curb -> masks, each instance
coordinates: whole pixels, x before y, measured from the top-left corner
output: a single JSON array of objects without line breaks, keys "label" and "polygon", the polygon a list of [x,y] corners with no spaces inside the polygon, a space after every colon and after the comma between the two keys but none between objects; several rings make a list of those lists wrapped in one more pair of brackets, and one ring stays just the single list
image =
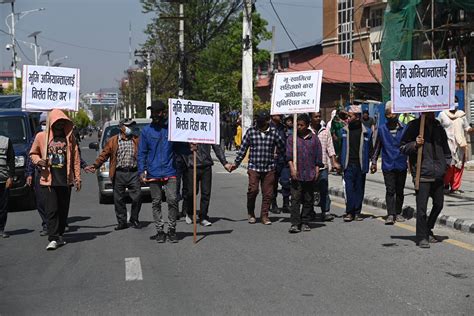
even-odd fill
[{"label": "curb", "polygon": [[[452,216],[442,215],[437,218],[437,224],[461,231],[463,232],[474,233],[474,221],[468,220],[459,219]],[[385,209],[387,208],[386,204],[384,200],[370,195],[365,195],[364,197],[363,204],[373,206],[379,208]],[[411,205],[404,205],[402,209],[402,215],[406,218],[410,219],[411,218],[416,217],[416,207]],[[329,194],[341,198],[345,198],[345,195],[343,189],[335,187],[329,187]]]}]

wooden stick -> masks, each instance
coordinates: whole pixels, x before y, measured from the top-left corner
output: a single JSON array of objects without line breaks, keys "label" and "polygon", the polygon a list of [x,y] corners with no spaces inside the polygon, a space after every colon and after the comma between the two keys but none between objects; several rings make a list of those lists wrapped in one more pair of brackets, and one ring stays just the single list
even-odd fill
[{"label": "wooden stick", "polygon": [[293,162],[295,171],[297,171],[297,114],[293,114]]},{"label": "wooden stick", "polygon": [[46,117],[46,121],[45,138],[46,138],[45,141],[42,153],[42,160],[43,158],[46,162],[48,159],[48,151],[47,153],[49,143],[50,131],[50,115],[49,111]]},{"label": "wooden stick", "polygon": [[194,228],[193,235],[194,244],[196,244],[197,240],[197,231],[196,214],[197,202],[196,195],[197,187],[196,189],[197,181],[197,156],[196,151],[193,151],[193,224]]},{"label": "wooden stick", "polygon": [[[423,149],[423,145],[421,145],[418,149],[417,158],[416,173],[415,184],[415,188],[418,192],[419,188],[420,179],[421,171],[422,155]],[[421,114],[420,128],[419,135],[420,135],[422,139],[424,137],[425,117],[425,113]]]}]

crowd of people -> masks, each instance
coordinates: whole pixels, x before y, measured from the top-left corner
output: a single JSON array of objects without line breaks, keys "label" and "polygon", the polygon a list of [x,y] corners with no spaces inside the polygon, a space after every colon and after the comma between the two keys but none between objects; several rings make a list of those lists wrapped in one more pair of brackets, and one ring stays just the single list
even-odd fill
[{"label": "crowd of people", "polygon": [[[72,188],[81,190],[81,168],[92,174],[109,160],[109,175],[113,184],[117,229],[140,228],[141,186],[146,183],[150,187],[153,217],[156,230],[155,241],[177,243],[177,219],[183,216],[190,225],[193,212],[193,156],[196,152],[197,191],[201,193],[198,221],[204,227],[213,225],[208,215],[211,198],[213,161],[211,149],[228,173],[238,168],[248,152],[247,172],[248,176],[247,207],[248,224],[256,224],[256,199],[261,189],[262,199],[259,221],[265,225],[272,225],[269,213],[290,213],[289,234],[311,231],[310,223],[315,219],[315,192],[317,192],[322,221],[333,221],[329,192],[329,173],[333,171],[342,176],[346,201],[344,222],[361,221],[365,218],[361,215],[367,172],[377,173],[379,155],[386,189],[387,226],[404,220],[402,213],[404,190],[408,172],[415,178],[416,170],[420,168],[420,183],[416,195],[416,230],[417,244],[424,249],[439,241],[432,231],[443,206],[445,193],[459,193],[466,154],[466,133],[474,133],[463,112],[455,108],[441,112],[437,120],[433,112],[425,113],[426,121],[423,138],[420,134],[420,117],[392,113],[390,100],[386,105],[385,123],[378,126],[368,112],[361,113],[361,106],[352,106],[345,110],[333,111],[330,121],[326,124],[319,113],[298,114],[295,127],[291,118],[260,111],[254,115],[254,124],[240,140],[242,130],[239,119],[236,123],[235,133],[231,121],[226,119],[221,126],[224,142],[223,146],[202,144],[175,143],[168,141],[168,124],[166,104],[155,100],[150,107],[152,122],[137,135],[133,133],[134,120],[125,118],[119,122],[120,134],[110,138],[94,163],[88,165],[82,160],[72,121],[60,110],[50,111],[49,128],[45,128],[46,118],[41,120],[44,128],[38,132],[31,146],[27,171],[27,184],[35,186],[38,211],[42,220],[42,235],[48,235],[47,250],[54,250],[63,245]],[[0,236],[9,237],[4,230],[7,217],[6,206],[14,172],[14,157],[13,148],[7,136],[0,136]],[[238,149],[234,162],[228,162],[225,152],[233,142]],[[131,200],[131,217],[127,220],[126,191]],[[283,202],[281,209],[277,203],[280,183]],[[417,166],[417,151],[423,147],[421,164]],[[434,202],[428,217],[427,204],[430,196]],[[167,222],[161,208],[164,201],[167,205]],[[181,211],[178,203],[183,199]]]}]

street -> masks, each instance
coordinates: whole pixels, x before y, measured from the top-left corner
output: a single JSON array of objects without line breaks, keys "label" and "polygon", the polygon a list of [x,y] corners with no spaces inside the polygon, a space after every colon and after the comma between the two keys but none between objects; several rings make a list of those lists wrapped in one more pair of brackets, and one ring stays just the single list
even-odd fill
[{"label": "street", "polygon": [[[312,231],[289,235],[289,214],[271,214],[272,226],[248,225],[246,211],[247,175],[243,167],[230,175],[218,164],[214,169],[210,214],[213,227],[198,227],[198,243],[193,245],[192,226],[180,220],[177,227],[179,244],[158,244],[149,237],[155,234],[150,203],[143,204],[140,216],[143,228],[113,231],[116,222],[113,205],[99,205],[96,175],[83,174],[83,191],[73,193],[69,218],[70,231],[65,234],[66,245],[55,251],[46,252],[47,237],[39,237],[40,219],[35,210],[10,213],[6,229],[12,236],[8,239],[0,239],[0,315],[67,315],[71,314],[146,315],[225,315],[243,314],[310,315],[346,314],[357,315],[411,315],[415,314],[462,315],[472,314],[474,309],[474,235],[439,228],[434,232],[450,238],[427,249],[415,247],[414,219],[397,226],[385,226],[379,218],[386,211],[368,207],[362,211],[369,213],[363,222],[343,223],[342,218],[344,201],[333,198],[332,213],[339,216],[332,222],[313,222]],[[90,163],[95,159],[96,151],[83,149],[83,158]]]}]

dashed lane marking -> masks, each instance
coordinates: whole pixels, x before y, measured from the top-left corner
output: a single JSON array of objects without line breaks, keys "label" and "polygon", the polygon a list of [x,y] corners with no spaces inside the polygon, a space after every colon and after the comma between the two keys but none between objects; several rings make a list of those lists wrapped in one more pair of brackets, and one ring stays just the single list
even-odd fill
[{"label": "dashed lane marking", "polygon": [[130,281],[143,280],[143,278],[140,259],[139,257],[133,257],[131,258],[125,258],[125,279],[126,281]]},{"label": "dashed lane marking", "polygon": [[[474,245],[463,242],[453,239],[448,239],[443,241],[443,243],[448,243],[455,246],[474,252]],[[411,232],[416,233],[416,228],[410,225],[401,223],[395,223],[394,227],[395,226],[402,228]],[[331,202],[332,204],[341,208],[345,209],[346,206],[343,204],[335,202]],[[364,211],[363,213],[369,215],[376,216],[378,215],[370,213]],[[377,217],[376,219],[380,221],[384,222],[384,218]]]}]

